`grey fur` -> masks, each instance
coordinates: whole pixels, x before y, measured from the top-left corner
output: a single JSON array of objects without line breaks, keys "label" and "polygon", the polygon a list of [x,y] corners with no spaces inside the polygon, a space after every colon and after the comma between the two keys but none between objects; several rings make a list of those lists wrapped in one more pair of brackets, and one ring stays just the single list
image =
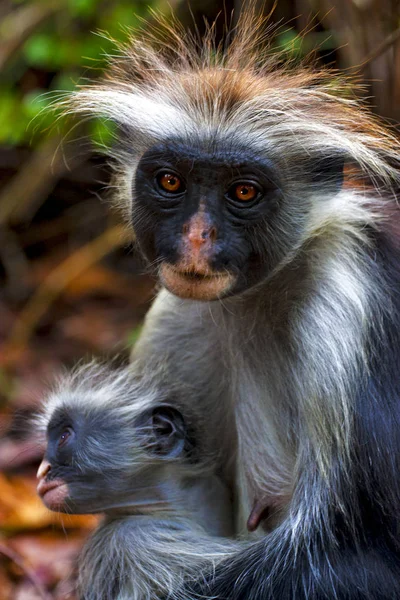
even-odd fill
[{"label": "grey fur", "polygon": [[[198,575],[199,569],[219,561],[244,545],[227,538],[233,534],[231,512],[232,499],[228,489],[229,461],[220,462],[220,454],[206,439],[198,439],[206,430],[206,421],[209,417],[201,403],[188,403],[189,387],[183,391],[168,382],[159,366],[137,377],[134,366],[113,371],[94,363],[80,367],[61,379],[46,401],[38,424],[43,436],[53,416],[62,409],[87,419],[89,429],[74,468],[78,473],[83,463],[104,472],[104,480],[98,479],[103,502],[94,509],[90,504],[83,512],[106,512],[104,520],[87,542],[79,559],[78,591],[81,599],[92,600],[157,600],[175,594],[183,582]],[[196,443],[194,460],[186,461],[180,457],[158,458],[144,445],[141,426],[132,424],[154,406],[164,403],[179,407],[187,422],[192,424]],[[99,415],[108,425],[109,446],[104,447],[101,442],[103,431]],[[119,489],[118,501],[108,496],[106,484]],[[117,428],[120,447],[112,449],[113,433]],[[94,422],[94,435],[90,430],[90,422]]]},{"label": "grey fur", "polygon": [[163,600],[170,596],[175,596],[182,584],[198,577],[201,569],[217,563],[221,560],[230,556],[233,552],[246,547],[245,543],[208,535],[204,528],[195,524],[192,520],[177,517],[164,519],[151,514],[147,517],[141,516],[107,517],[86,544],[79,561],[79,587],[81,600]]}]

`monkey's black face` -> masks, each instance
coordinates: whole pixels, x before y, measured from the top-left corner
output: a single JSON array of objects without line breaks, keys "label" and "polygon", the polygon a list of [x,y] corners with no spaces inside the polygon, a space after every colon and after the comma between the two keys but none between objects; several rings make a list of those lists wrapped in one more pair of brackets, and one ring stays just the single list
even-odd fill
[{"label": "monkey's black face", "polygon": [[177,296],[201,300],[212,300],[244,291],[264,280],[287,255],[300,245],[311,204],[310,198],[315,191],[324,199],[337,193],[343,183],[343,156],[311,157],[300,149],[298,159],[291,159],[294,164],[290,168],[282,157],[273,160],[253,151],[224,143],[193,146],[177,141],[171,141],[152,148],[145,153],[139,162],[133,187],[134,201],[132,219],[139,245],[150,264],[156,266],[162,283]]},{"label": "monkey's black face", "polygon": [[271,228],[277,215],[282,194],[280,181],[274,165],[269,161],[244,150],[197,149],[177,142],[171,142],[150,149],[142,158],[138,166],[134,187],[133,223],[139,244],[148,260],[159,267],[159,274],[164,285],[177,296],[205,300],[210,300],[240,291],[256,283],[273,266],[275,251],[259,247],[259,225],[267,223]]},{"label": "monkey's black face", "polygon": [[38,471],[38,493],[46,506],[51,510],[81,514],[101,512],[117,508],[141,506],[155,499],[155,492],[162,471],[169,459],[174,460],[187,454],[189,449],[184,421],[178,410],[166,405],[159,405],[129,419],[116,417],[111,410],[89,411],[85,413],[75,408],[56,410],[48,426],[46,454]]},{"label": "monkey's black face", "polygon": [[38,471],[39,484],[38,493],[48,508],[62,512],[95,512],[95,508],[101,500],[101,494],[107,493],[108,481],[107,477],[119,462],[119,430],[117,424],[113,422],[108,412],[103,415],[94,412],[89,416],[76,409],[58,409],[54,413],[47,430],[47,448],[44,459]]}]

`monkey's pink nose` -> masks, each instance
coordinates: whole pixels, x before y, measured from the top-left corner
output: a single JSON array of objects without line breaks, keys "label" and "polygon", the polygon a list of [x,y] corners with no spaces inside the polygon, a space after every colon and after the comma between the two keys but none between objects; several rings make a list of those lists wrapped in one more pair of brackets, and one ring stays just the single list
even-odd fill
[{"label": "monkey's pink nose", "polygon": [[51,469],[51,466],[49,462],[45,459],[44,458],[40,465],[37,472],[37,479],[41,479],[45,478],[48,473]]}]

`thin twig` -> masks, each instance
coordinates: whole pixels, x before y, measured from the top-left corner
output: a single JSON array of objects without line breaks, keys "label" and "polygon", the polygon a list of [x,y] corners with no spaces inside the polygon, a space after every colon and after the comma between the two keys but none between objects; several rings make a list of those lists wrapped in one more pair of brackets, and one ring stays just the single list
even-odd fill
[{"label": "thin twig", "polygon": [[38,579],[35,574],[25,563],[24,559],[20,555],[10,548],[1,543],[0,544],[0,553],[16,564],[24,573],[28,579],[29,579],[39,595],[43,600],[52,600],[52,596],[46,592]]},{"label": "thin twig", "polygon": [[12,12],[4,18],[0,30],[2,41],[0,45],[0,72],[7,64],[18,52],[25,42],[35,30],[39,28],[42,24],[55,13],[60,11],[66,6],[62,3],[54,0],[30,5],[26,5]]},{"label": "thin twig", "polygon": [[358,69],[359,70],[364,70],[366,66],[372,62],[381,55],[383,54],[393,45],[400,39],[400,27],[394,31],[387,36],[366,58],[362,63]]},{"label": "thin twig", "polygon": [[67,167],[63,154],[59,151],[62,137],[56,136],[47,139],[39,145],[13,178],[3,189],[0,195],[0,224],[5,224],[11,222],[19,222],[32,218],[39,205],[43,202],[59,180],[67,171],[83,161],[85,157],[79,154],[74,144],[68,147],[69,163]]},{"label": "thin twig", "polygon": [[79,249],[66,259],[51,272],[37,290],[22,311],[11,333],[7,346],[11,349],[20,349],[26,345],[40,320],[54,301],[68,286],[72,281],[113,250],[127,243],[131,237],[122,225],[117,225],[104,232],[99,236]]}]

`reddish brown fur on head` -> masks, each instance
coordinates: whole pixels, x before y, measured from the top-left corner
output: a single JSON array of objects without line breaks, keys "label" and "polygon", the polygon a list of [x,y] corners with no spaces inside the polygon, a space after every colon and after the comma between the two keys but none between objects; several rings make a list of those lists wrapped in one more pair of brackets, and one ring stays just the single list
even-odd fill
[{"label": "reddish brown fur on head", "polygon": [[[138,106],[139,99],[160,102],[160,112],[151,114],[150,123],[160,116],[159,139],[166,139],[174,129],[180,134],[179,114],[188,119],[182,128],[191,134],[189,121],[195,130],[203,125],[215,127],[222,132],[226,126],[250,131],[259,127],[265,127],[264,135],[268,138],[268,130],[285,121],[289,124],[286,133],[279,132],[296,142],[300,135],[309,134],[318,148],[323,149],[325,143],[344,147],[350,160],[363,161],[375,172],[385,168],[379,156],[397,154],[397,141],[357,99],[359,88],[357,77],[346,77],[336,72],[305,61],[303,67],[294,66],[286,54],[271,50],[269,42],[272,38],[268,18],[257,16],[255,6],[252,2],[241,14],[237,24],[229,34],[230,43],[218,45],[215,40],[215,24],[210,25],[204,38],[200,40],[186,31],[180,24],[162,17],[156,18],[152,29],[147,23],[142,35],[138,31],[121,49],[121,58],[113,59],[105,79],[98,85],[85,87],[67,104],[79,112],[104,115],[126,125],[129,118],[126,113],[132,110],[132,128],[146,133],[147,121],[141,119],[141,111],[145,111],[146,104]],[[121,96],[111,98],[104,94],[111,91],[121,92]],[[176,112],[166,117],[162,110],[167,106]],[[294,122],[301,128],[289,129]],[[145,148],[137,141],[141,153]]]},{"label": "reddish brown fur on head", "polygon": [[[330,70],[308,65],[296,68],[281,54],[270,51],[266,42],[269,31],[264,18],[257,18],[251,7],[243,12],[226,45],[216,45],[213,25],[201,41],[186,33],[179,24],[160,19],[153,33],[147,29],[142,37],[136,34],[122,50],[122,58],[113,60],[106,78],[101,84],[84,88],[73,97],[72,105],[78,112],[104,115],[123,125],[127,135],[127,146],[114,152],[120,164],[117,202],[135,229],[137,242],[150,264],[158,264],[162,284],[182,298],[211,300],[247,289],[262,279],[261,267],[268,258],[268,273],[288,258],[286,244],[292,248],[301,242],[293,211],[288,208],[293,197],[295,209],[301,201],[308,205],[300,210],[302,219],[313,204],[312,235],[343,221],[343,215],[327,202],[317,211],[316,195],[326,196],[324,184],[337,179],[328,173],[325,181],[318,173],[318,163],[341,157],[339,162],[357,165],[345,173],[344,190],[357,191],[366,171],[374,187],[388,188],[387,183],[397,177],[398,142],[363,106],[356,96],[356,82]],[[215,147],[240,147],[268,160],[274,167],[276,177],[270,178],[286,205],[276,220],[275,230],[271,225],[272,212],[255,223],[264,227],[265,236],[258,231],[257,242],[240,262],[213,259],[224,241],[219,221],[216,228],[198,203],[199,195],[207,200],[209,191],[206,185],[204,194],[197,193],[196,202],[187,203],[186,222],[179,222],[166,250],[149,238],[156,223],[144,206],[150,187],[139,193],[135,182],[141,158],[154,147],[177,139],[191,146],[209,150],[211,167]],[[238,245],[230,233],[225,235],[238,255]],[[329,194],[332,199],[340,187],[335,184]],[[256,264],[260,265],[260,276],[253,277]],[[220,194],[221,206],[228,187]],[[285,233],[285,244],[278,232]]]}]

